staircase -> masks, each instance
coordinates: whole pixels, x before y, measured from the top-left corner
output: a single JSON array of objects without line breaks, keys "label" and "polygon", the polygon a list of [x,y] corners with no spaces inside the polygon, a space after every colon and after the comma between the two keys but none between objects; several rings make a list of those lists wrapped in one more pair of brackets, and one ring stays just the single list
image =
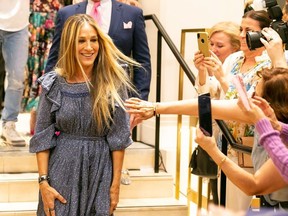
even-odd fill
[{"label": "staircase", "polygon": [[[186,204],[186,200],[180,201],[174,198],[174,192],[173,179],[172,175],[165,172],[154,173],[152,167],[154,167],[154,149],[142,143],[133,143],[126,151],[124,163],[124,168],[128,170],[130,177],[131,183],[128,185],[121,184],[120,193],[120,201],[114,215],[117,216],[178,216],[188,216],[188,208]],[[38,185],[37,181],[38,175],[35,154],[30,154],[27,147],[9,147],[2,143],[0,145],[0,216],[10,216],[14,215],[21,216],[32,216],[36,215],[38,195]],[[20,114],[19,121],[16,125],[17,129],[25,138],[28,144],[30,138],[27,134],[29,130],[29,114]]]}]

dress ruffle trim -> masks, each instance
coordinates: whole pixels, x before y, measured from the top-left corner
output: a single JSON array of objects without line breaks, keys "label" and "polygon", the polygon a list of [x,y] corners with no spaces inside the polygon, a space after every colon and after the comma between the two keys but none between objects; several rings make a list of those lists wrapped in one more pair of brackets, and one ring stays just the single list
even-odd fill
[{"label": "dress ruffle trim", "polygon": [[45,94],[48,100],[53,104],[51,109],[51,113],[56,111],[60,108],[61,104],[61,92],[59,89],[59,85],[54,85],[56,80],[58,79],[58,76],[56,72],[55,71],[51,71],[51,72],[45,74],[38,79],[38,81],[41,85],[44,90],[48,92]]},{"label": "dress ruffle trim", "polygon": [[[43,93],[45,96],[52,104],[50,111],[50,115],[56,115],[54,114],[61,106],[61,95],[60,86],[57,82],[58,76],[56,72],[55,71],[51,71],[51,72],[45,74],[38,79],[38,82],[41,84]],[[56,121],[54,121],[48,127],[43,130],[39,132],[36,131],[36,134],[31,138],[30,142],[30,146],[29,150],[33,153],[42,151],[50,149],[55,147],[56,145],[57,133],[56,125]]]}]

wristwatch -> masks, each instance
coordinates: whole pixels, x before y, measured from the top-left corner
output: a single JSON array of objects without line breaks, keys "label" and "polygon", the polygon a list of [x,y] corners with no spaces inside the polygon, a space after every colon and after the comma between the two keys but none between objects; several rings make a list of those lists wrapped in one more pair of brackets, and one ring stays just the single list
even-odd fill
[{"label": "wristwatch", "polygon": [[44,181],[50,182],[49,181],[50,179],[48,175],[41,175],[40,177],[39,175],[38,182],[39,184]]}]

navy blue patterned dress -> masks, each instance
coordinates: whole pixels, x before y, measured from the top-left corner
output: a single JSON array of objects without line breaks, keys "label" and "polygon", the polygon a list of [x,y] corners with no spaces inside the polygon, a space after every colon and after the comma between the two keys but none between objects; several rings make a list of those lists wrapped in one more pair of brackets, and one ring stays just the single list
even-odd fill
[{"label": "navy blue patterned dress", "polygon": [[[49,169],[50,185],[56,189],[67,201],[67,204],[62,204],[56,199],[55,206],[56,215],[67,216],[108,216],[110,204],[110,187],[112,179],[112,167],[111,152],[115,150],[121,150],[127,148],[132,142],[130,136],[129,117],[123,109],[117,106],[114,114],[113,112],[113,123],[111,123],[111,127],[102,134],[97,134],[95,121],[92,115],[92,111],[91,98],[86,83],[72,84],[67,83],[64,78],[58,75],[53,71],[42,76],[39,80],[42,86],[42,93],[40,98],[39,107],[37,115],[36,132],[30,142],[30,152],[37,152],[50,149]],[[40,194],[37,215],[45,215]]]}]

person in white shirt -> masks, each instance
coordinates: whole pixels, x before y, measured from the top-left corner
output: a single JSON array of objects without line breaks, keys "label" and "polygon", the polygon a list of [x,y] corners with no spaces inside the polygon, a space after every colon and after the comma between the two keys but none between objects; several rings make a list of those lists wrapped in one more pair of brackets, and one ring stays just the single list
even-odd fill
[{"label": "person in white shirt", "polygon": [[9,144],[15,146],[25,146],[26,144],[24,139],[16,132],[15,123],[17,121],[21,103],[24,85],[25,73],[24,73],[28,55],[28,28],[30,11],[29,10],[30,0],[9,0],[9,1],[0,1],[0,44],[2,47],[2,52],[5,63],[5,68],[7,75],[7,85],[4,103],[4,108],[2,114],[3,129],[2,130],[2,138]]}]

